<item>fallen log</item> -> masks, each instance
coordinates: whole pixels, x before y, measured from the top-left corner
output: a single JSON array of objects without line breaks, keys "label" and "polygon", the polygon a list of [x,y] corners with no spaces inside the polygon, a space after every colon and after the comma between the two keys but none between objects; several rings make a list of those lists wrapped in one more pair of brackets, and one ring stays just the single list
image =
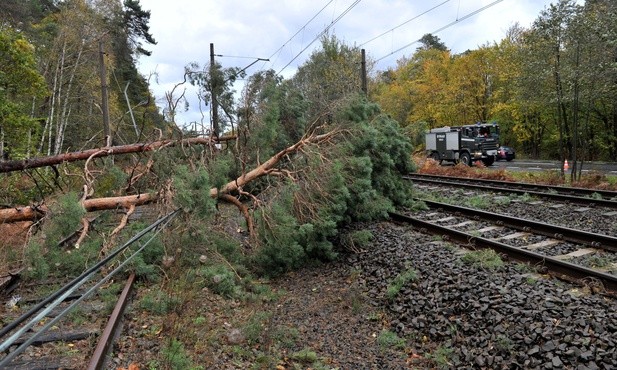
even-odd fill
[{"label": "fallen log", "polygon": [[165,140],[148,143],[138,143],[119,146],[99,148],[61,154],[53,156],[41,157],[19,160],[0,161],[0,173],[4,173],[40,167],[57,165],[66,162],[70,162],[92,158],[105,157],[105,156],[152,151],[169,146],[184,145],[208,145],[231,140],[235,140],[237,136],[227,136],[218,138],[192,138],[180,140]]},{"label": "fallen log", "polygon": [[[151,203],[157,199],[157,195],[152,193],[117,197],[96,198],[83,201],[83,205],[86,211],[94,211],[107,209],[128,208],[132,205],[137,206]],[[33,220],[44,217],[49,211],[48,205],[36,205],[30,206],[0,209],[0,223],[5,223],[23,221]]]}]

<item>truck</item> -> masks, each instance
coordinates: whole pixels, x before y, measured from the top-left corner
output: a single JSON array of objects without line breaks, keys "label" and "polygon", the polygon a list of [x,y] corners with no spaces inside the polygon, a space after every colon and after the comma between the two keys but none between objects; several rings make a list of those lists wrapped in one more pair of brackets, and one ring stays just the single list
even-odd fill
[{"label": "truck", "polygon": [[478,123],[473,125],[451,126],[430,129],[425,135],[426,151],[427,157],[435,160],[441,163],[445,161],[457,163],[462,163],[468,166],[472,166],[475,161],[482,161],[485,166],[491,166],[496,159],[497,151],[499,144],[499,126],[495,123]]}]

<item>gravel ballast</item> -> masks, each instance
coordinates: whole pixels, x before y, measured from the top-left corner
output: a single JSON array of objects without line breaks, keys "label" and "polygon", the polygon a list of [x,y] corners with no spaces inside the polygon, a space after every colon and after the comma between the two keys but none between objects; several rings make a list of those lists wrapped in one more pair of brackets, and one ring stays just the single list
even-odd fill
[{"label": "gravel ballast", "polygon": [[[371,246],[363,253],[346,256],[346,261],[352,268],[362,272],[362,282],[374,304],[385,304],[391,319],[391,329],[407,341],[413,352],[433,360],[433,365],[445,368],[529,369],[617,369],[617,316],[614,300],[600,295],[590,294],[586,289],[536,275],[530,269],[515,263],[507,263],[495,271],[463,263],[461,257],[465,251],[401,226],[388,227],[367,226],[375,236]],[[394,299],[388,300],[386,293],[388,282],[409,268],[417,271],[417,278],[403,286]]]}]

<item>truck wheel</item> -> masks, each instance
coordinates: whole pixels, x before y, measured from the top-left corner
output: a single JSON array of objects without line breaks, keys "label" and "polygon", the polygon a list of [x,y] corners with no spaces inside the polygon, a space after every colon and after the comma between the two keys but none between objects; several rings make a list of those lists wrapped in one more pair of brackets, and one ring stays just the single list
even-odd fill
[{"label": "truck wheel", "polygon": [[495,159],[495,157],[494,156],[490,156],[482,160],[485,166],[490,166],[494,163]]},{"label": "truck wheel", "polygon": [[430,156],[430,158],[438,162],[440,162],[440,156],[438,152],[432,152]]},{"label": "truck wheel", "polygon": [[460,162],[467,166],[471,166],[471,157],[469,153],[465,152],[464,152],[462,153],[461,153],[459,158]]}]

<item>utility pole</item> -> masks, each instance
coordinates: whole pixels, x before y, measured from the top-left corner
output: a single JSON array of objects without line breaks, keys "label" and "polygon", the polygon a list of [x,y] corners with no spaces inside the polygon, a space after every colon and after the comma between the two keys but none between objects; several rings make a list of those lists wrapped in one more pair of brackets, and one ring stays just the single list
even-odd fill
[{"label": "utility pole", "polygon": [[361,88],[365,95],[367,95],[367,90],[368,92],[367,85],[367,79],[366,62],[365,49],[361,49]]},{"label": "utility pole", "polygon": [[102,102],[103,124],[104,128],[105,142],[105,146],[112,146],[112,140],[110,128],[108,100],[107,81],[105,65],[104,60],[104,53],[103,42],[101,39],[99,42],[99,53],[100,75],[101,84]]},{"label": "utility pole", "polygon": [[210,42],[210,74],[212,102],[212,113],[211,117],[212,121],[212,125],[214,137],[218,138],[219,134],[218,109],[218,103],[217,99],[216,94],[217,87],[215,83],[215,63],[214,44]]}]

